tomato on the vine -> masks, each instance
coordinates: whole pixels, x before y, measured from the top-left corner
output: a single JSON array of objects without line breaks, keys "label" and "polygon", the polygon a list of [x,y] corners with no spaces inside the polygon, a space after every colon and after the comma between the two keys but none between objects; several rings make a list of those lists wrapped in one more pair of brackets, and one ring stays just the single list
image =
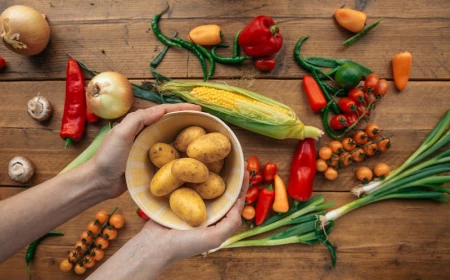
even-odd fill
[{"label": "tomato on the vine", "polygon": [[277,168],[276,164],[272,162],[267,162],[269,163],[266,163],[263,169],[263,177],[264,181],[269,182],[273,181],[274,178],[277,172]]},{"label": "tomato on the vine", "polygon": [[355,113],[352,113],[348,114],[344,114],[344,118],[345,117],[347,122],[349,126],[351,126],[355,123],[356,123],[358,119],[358,115]]},{"label": "tomato on the vine", "polygon": [[368,91],[373,92],[378,85],[378,84],[380,80],[379,76],[376,74],[369,74],[366,78],[364,84],[364,88]]},{"label": "tomato on the vine", "polygon": [[247,169],[251,174],[252,175],[258,173],[260,169],[260,161],[258,157],[254,155],[251,155],[247,160]]},{"label": "tomato on the vine", "polygon": [[357,112],[358,116],[362,116],[363,115],[367,117],[371,116],[370,115],[370,110],[368,110],[366,106],[361,104],[357,106]]},{"label": "tomato on the vine", "polygon": [[341,130],[345,129],[348,125],[347,121],[344,115],[340,114],[341,115],[336,115],[331,118],[330,122],[330,126],[335,130]]},{"label": "tomato on the vine", "polygon": [[375,89],[376,96],[378,99],[384,96],[387,92],[389,88],[389,83],[384,79],[380,79]]},{"label": "tomato on the vine", "polygon": [[338,103],[339,108],[345,113],[351,113],[356,111],[356,102],[351,99],[347,97],[344,97],[340,99]]},{"label": "tomato on the vine", "polygon": [[263,180],[263,176],[259,173],[258,173],[254,174],[254,175],[250,177],[249,181],[252,186],[260,184]]},{"label": "tomato on the vine", "polygon": [[358,105],[363,104],[365,104],[364,93],[360,88],[355,88],[351,90],[350,90],[347,96],[352,100]]}]

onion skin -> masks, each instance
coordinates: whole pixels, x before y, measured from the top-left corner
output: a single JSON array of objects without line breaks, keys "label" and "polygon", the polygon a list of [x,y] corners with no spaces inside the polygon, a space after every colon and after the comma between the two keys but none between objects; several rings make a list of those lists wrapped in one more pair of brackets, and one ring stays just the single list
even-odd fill
[{"label": "onion skin", "polygon": [[134,101],[134,97],[131,84],[125,76],[116,72],[102,72],[93,78],[89,83],[86,89],[86,100],[88,109],[96,115],[104,119],[116,119],[126,114],[130,109]]},{"label": "onion skin", "polygon": [[46,47],[50,38],[50,28],[48,23],[44,16],[34,9],[27,6],[19,5],[8,7],[0,16],[0,32],[2,40],[6,47],[16,53],[28,56],[35,55],[43,51]]}]

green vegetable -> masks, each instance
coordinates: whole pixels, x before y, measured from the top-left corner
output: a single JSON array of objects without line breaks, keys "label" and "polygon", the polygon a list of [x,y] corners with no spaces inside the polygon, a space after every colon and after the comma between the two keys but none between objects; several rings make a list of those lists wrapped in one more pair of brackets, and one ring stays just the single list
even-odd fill
[{"label": "green vegetable", "polygon": [[26,260],[27,272],[31,280],[32,276],[30,269],[30,265],[32,260],[33,259],[36,252],[37,247],[43,239],[44,239],[49,236],[63,236],[64,234],[60,232],[56,231],[51,231],[39,238],[33,242],[29,245],[26,254]]},{"label": "green vegetable", "polygon": [[217,47],[222,48],[226,48],[229,46],[221,45],[220,44],[215,46],[211,49],[211,54],[214,60],[220,63],[225,64],[238,64],[243,62],[249,58],[248,56],[240,56],[226,57],[220,56],[216,54],[216,49]]},{"label": "green vegetable", "polygon": [[380,23],[383,18],[380,18],[380,19],[370,25],[366,26],[363,30],[353,36],[344,42],[343,45],[347,47],[353,44],[361,38],[366,34]]},{"label": "green vegetable", "polygon": [[196,44],[193,45],[200,51],[201,55],[202,54],[208,59],[210,66],[209,71],[207,77],[207,79],[210,79],[213,75],[215,71],[215,61],[207,49],[200,45]]},{"label": "green vegetable", "polygon": [[233,47],[233,57],[237,57],[240,56],[240,46],[238,42],[239,36],[242,30],[238,31],[236,35],[235,35]]},{"label": "green vegetable", "polygon": [[[169,48],[168,44],[167,46],[166,44],[163,49],[161,51],[150,64],[150,68],[156,68],[160,63],[166,54]],[[176,33],[173,36],[173,38],[177,36],[178,32],[174,32]]]},{"label": "green vegetable", "polygon": [[156,37],[164,44],[168,46],[181,48],[182,46],[178,43],[175,42],[163,34],[159,28],[158,24],[160,19],[162,15],[168,11],[169,7],[168,3],[166,7],[161,13],[160,13],[152,17],[152,19],[151,23],[152,29]]},{"label": "green vegetable", "polygon": [[178,44],[182,47],[190,51],[199,59],[203,72],[203,79],[205,82],[208,78],[206,62],[205,58],[201,52],[192,44],[182,39],[178,38],[175,37],[175,38],[170,39],[174,42]]},{"label": "green vegetable", "polygon": [[352,64],[343,64],[337,71],[335,75],[335,81],[338,86],[345,89],[351,89],[357,86],[360,82],[362,78],[361,72],[360,72],[359,68],[355,66]]},{"label": "green vegetable", "polygon": [[358,67],[361,73],[364,78],[369,75],[373,73],[373,71],[366,67],[358,63],[351,60],[345,59],[337,59],[311,56],[304,59],[307,63],[311,64],[318,67],[333,68],[333,69],[328,72],[324,75],[320,76],[321,79],[328,79],[334,75],[342,65],[346,64],[350,64],[356,67]]}]

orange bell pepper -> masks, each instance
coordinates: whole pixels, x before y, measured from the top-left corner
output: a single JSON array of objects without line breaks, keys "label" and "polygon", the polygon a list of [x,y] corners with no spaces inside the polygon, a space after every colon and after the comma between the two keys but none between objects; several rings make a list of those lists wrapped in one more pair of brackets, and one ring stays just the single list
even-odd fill
[{"label": "orange bell pepper", "polygon": [[363,30],[366,22],[367,17],[365,13],[355,10],[348,8],[340,8],[335,11],[335,18],[339,25],[340,25],[344,28],[352,32],[357,33]]},{"label": "orange bell pepper", "polygon": [[407,52],[404,52],[397,54],[393,57],[392,62],[393,73],[394,79],[395,84],[398,90],[401,91],[405,88],[409,79],[411,69],[412,65],[412,57],[411,53]]},{"label": "orange bell pepper", "polygon": [[211,46],[220,43],[221,39],[221,30],[219,26],[217,25],[203,25],[196,27],[190,31],[188,36],[190,41],[191,41],[199,45],[206,46]]}]

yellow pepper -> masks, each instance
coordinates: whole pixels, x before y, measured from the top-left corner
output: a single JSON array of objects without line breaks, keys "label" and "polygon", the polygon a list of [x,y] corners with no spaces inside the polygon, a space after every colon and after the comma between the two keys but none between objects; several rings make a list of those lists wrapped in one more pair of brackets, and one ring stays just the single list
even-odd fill
[{"label": "yellow pepper", "polygon": [[219,26],[217,25],[202,25],[192,29],[189,33],[189,40],[199,45],[208,46],[215,45],[221,42],[221,31]]}]

